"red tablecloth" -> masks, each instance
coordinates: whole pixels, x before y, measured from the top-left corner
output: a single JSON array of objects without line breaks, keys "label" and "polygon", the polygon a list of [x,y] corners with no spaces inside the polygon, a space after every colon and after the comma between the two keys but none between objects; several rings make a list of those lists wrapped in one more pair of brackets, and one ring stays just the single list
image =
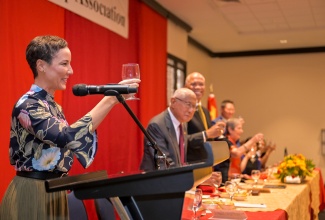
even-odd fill
[{"label": "red tablecloth", "polygon": [[325,192],[324,183],[321,172],[321,169],[317,168],[314,169],[317,170],[318,170],[320,174],[320,178],[319,182],[320,186],[320,195],[319,193],[320,199],[320,203],[319,210],[321,211],[325,209]]},{"label": "red tablecloth", "polygon": [[249,212],[247,211],[245,212],[248,218],[246,219],[251,220],[287,220],[288,218],[287,214],[284,210],[278,209],[280,210],[271,211],[267,211]]},{"label": "red tablecloth", "polygon": [[[248,212],[248,211],[245,212],[248,218],[248,220],[287,220],[287,213],[283,210],[278,209],[280,210],[270,211]],[[193,211],[189,209],[190,203],[191,203],[191,199],[189,197],[185,197],[183,207],[182,220],[191,220],[193,216]],[[213,216],[213,214],[212,213],[208,213],[205,215],[200,217],[200,220],[206,220]],[[202,211],[200,213],[200,211],[196,214],[200,215]]]}]

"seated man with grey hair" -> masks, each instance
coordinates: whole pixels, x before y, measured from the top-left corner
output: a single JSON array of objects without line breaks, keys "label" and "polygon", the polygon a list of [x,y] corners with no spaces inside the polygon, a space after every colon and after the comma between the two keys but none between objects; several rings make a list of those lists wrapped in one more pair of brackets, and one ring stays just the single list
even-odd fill
[{"label": "seated man with grey hair", "polygon": [[[199,140],[202,135],[201,133],[194,134],[190,136],[187,135],[187,127],[186,123],[191,120],[196,110],[196,95],[192,90],[185,88],[180,88],[175,91],[170,101],[169,107],[165,110],[151,119],[148,125],[147,130],[148,134],[154,139],[160,149],[165,155],[170,167],[178,167],[187,162],[187,142],[192,140],[196,141]],[[144,145],[144,153],[140,168],[142,170],[148,171],[157,169],[157,165],[162,169],[166,169],[167,167],[165,161],[159,158],[157,164],[154,157],[154,149],[149,145],[146,137],[145,136]]]}]

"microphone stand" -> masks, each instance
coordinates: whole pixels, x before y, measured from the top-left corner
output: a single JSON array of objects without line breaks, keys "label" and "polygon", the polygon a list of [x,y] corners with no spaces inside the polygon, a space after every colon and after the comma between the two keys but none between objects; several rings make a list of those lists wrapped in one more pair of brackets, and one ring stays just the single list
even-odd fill
[{"label": "microphone stand", "polygon": [[148,140],[149,142],[145,145],[152,147],[154,150],[154,158],[155,166],[157,170],[161,169],[159,162],[160,159],[163,159],[166,165],[166,168],[168,168],[170,164],[167,160],[166,157],[166,156],[160,149],[157,144],[153,139],[148,133],[139,120],[135,115],[128,105],[125,101],[125,99],[120,93],[115,90],[108,90],[104,92],[105,97],[106,96],[116,96],[116,97],[120,103],[122,103],[125,108],[136,123],[139,128],[140,128],[142,132]]}]

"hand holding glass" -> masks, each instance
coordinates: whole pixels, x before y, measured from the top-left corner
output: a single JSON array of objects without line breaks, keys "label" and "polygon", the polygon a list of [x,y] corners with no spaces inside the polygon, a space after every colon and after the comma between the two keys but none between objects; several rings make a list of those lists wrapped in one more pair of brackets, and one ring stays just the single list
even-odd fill
[{"label": "hand holding glass", "polygon": [[[129,63],[127,64],[123,64],[122,67],[122,80],[133,79],[140,79],[140,71],[139,64],[133,63]],[[133,95],[129,98],[126,99],[129,100],[139,100],[139,98],[137,98]]]},{"label": "hand holding glass", "polygon": [[221,132],[221,135],[217,137],[219,138],[217,139],[222,139],[226,137],[224,136],[225,130],[225,126],[226,126],[225,122],[221,121],[220,121],[216,123]]}]

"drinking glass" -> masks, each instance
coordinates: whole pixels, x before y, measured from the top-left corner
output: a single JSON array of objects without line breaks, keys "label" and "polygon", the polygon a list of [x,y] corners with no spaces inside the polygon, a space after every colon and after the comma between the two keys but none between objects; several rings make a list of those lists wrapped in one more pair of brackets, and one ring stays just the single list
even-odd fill
[{"label": "drinking glass", "polygon": [[201,189],[197,188],[195,191],[193,203],[194,218],[193,219],[195,220],[200,218],[198,217],[197,216],[197,212],[201,206],[202,204],[202,194],[203,194]]},{"label": "drinking glass", "polygon": [[260,177],[260,170],[252,170],[251,173],[251,177],[253,178],[255,185],[256,186]]},{"label": "drinking glass", "polygon": [[219,192],[218,187],[220,187],[220,186],[222,182],[222,173],[220,171],[217,171],[213,172],[213,177],[211,178],[213,186],[214,185],[216,189],[217,194]]},{"label": "drinking glass", "polygon": [[230,181],[226,181],[225,183],[225,187],[226,191],[229,195],[232,202],[233,197],[237,190],[237,186],[235,182]]},{"label": "drinking glass", "polygon": [[268,166],[267,169],[267,179],[269,182],[272,178],[273,172],[273,167],[272,166]]},{"label": "drinking glass", "polygon": [[221,135],[216,138],[219,139],[223,139],[225,138],[224,133],[225,133],[226,121],[222,120],[223,121],[218,121],[216,122],[216,126],[220,129],[221,133]]},{"label": "drinking glass", "polygon": [[222,134],[217,138],[221,139],[224,139],[226,137],[224,136],[225,130],[225,125],[220,124],[219,127],[222,131]]},{"label": "drinking glass", "polygon": [[[140,71],[139,64],[135,63],[127,63],[122,65],[122,80],[131,79],[140,79]],[[139,98],[137,98],[133,95],[130,97],[126,99],[129,100],[139,100]]]},{"label": "drinking glass", "polygon": [[239,185],[239,184],[241,181],[241,174],[237,173],[234,173],[230,175],[230,180],[235,183],[237,184],[235,185]]}]

